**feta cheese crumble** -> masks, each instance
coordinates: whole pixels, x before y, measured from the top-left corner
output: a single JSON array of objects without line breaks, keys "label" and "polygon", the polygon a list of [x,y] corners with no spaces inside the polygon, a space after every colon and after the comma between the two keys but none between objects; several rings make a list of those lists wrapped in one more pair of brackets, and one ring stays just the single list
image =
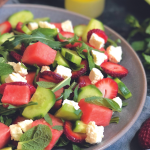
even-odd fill
[{"label": "feta cheese crumble", "polygon": [[5,77],[5,81],[6,83],[15,82],[20,82],[18,81],[23,82],[27,82],[26,77],[22,77],[19,73],[16,73],[12,72],[14,73],[10,74],[9,75],[6,79]]},{"label": "feta cheese crumble", "polygon": [[63,66],[62,65],[58,65],[55,70],[54,72],[58,74],[65,79],[72,76],[71,69]]},{"label": "feta cheese crumble", "polygon": [[90,73],[89,75],[89,79],[90,79],[92,84],[94,84],[98,82],[99,80],[103,79],[104,76],[103,75],[99,69],[95,68],[93,68]]},{"label": "feta cheese crumble", "polygon": [[122,108],[122,101],[119,97],[116,97],[112,99],[117,103],[119,103],[117,104],[121,107],[119,108]]},{"label": "feta cheese crumble", "polygon": [[115,46],[109,46],[106,50],[106,51],[108,55],[109,61],[115,63],[119,63],[122,59],[122,50],[121,46],[113,47]]},{"label": "feta cheese crumble", "polygon": [[74,33],[72,22],[69,20],[67,20],[61,23],[62,30],[66,32],[70,32]]},{"label": "feta cheese crumble", "polygon": [[20,138],[23,133],[19,125],[18,124],[14,124],[9,126],[11,136],[11,140],[18,141],[19,141]]},{"label": "feta cheese crumble", "polygon": [[35,22],[30,22],[29,24],[28,22],[28,27],[31,31],[37,29],[38,28],[38,24]]},{"label": "feta cheese crumble", "polygon": [[91,51],[94,61],[94,63],[99,66],[107,59],[107,55],[104,54],[104,53],[93,50]]},{"label": "feta cheese crumble", "polygon": [[45,71],[51,71],[49,66],[42,66],[40,73],[41,71],[41,73]]},{"label": "feta cheese crumble", "polygon": [[62,104],[62,105],[67,104],[71,105],[77,110],[80,108],[77,102],[72,101],[67,99],[65,99]]},{"label": "feta cheese crumble", "polygon": [[19,126],[23,131],[24,132],[29,131],[27,130],[31,129],[33,120],[29,119],[31,120],[25,120],[17,123]]},{"label": "feta cheese crumble", "polygon": [[93,46],[97,49],[99,49],[103,47],[105,43],[105,40],[97,35],[98,34],[93,33],[90,38],[89,42],[91,46]]},{"label": "feta cheese crumble", "polygon": [[87,126],[86,130],[86,134],[87,136],[85,140],[87,142],[91,144],[100,143],[101,142],[103,137],[104,137],[103,133],[104,131],[104,127],[102,126],[97,126],[94,121],[90,121]]}]

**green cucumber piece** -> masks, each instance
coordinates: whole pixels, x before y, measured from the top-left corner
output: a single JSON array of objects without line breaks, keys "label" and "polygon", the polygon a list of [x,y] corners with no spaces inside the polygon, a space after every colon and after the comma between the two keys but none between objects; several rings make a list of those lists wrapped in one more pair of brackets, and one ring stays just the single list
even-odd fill
[{"label": "green cucumber piece", "polygon": [[61,51],[62,56],[66,58],[68,60],[78,65],[80,65],[80,64],[82,60],[82,58],[78,55],[76,51],[71,50],[64,48],[62,48]]},{"label": "green cucumber piece", "polygon": [[7,39],[13,36],[11,33],[5,33],[2,35],[0,35],[0,45],[2,45],[5,41],[9,40]]},{"label": "green cucumber piece", "polygon": [[70,64],[66,61],[68,60],[65,60],[65,59],[58,50],[55,58],[55,62],[56,61],[58,65],[60,65],[70,68],[69,65]]},{"label": "green cucumber piece", "polygon": [[0,78],[2,84],[5,83],[5,79],[10,75],[8,74],[6,75],[2,75]]},{"label": "green cucumber piece", "polygon": [[39,104],[37,105],[27,106],[24,110],[22,114],[25,118],[33,119],[33,120],[41,118],[45,116],[46,114],[52,107],[55,103],[56,99],[54,93],[49,89],[48,89],[41,87],[37,87],[36,91],[33,96],[32,95],[31,101],[36,102]]},{"label": "green cucumber piece", "polygon": [[8,147],[0,149],[1,150],[12,150],[12,147]]},{"label": "green cucumber piece", "polygon": [[82,113],[81,111],[78,115],[74,112],[76,112],[76,110],[72,105],[65,103],[66,104],[62,105],[62,107],[56,112],[54,116],[58,118],[61,118],[65,120],[75,121],[80,119],[82,114]]},{"label": "green cucumber piece", "polygon": [[30,31],[29,28],[25,25],[23,25],[21,29],[23,30],[21,31],[25,31],[23,32],[29,35],[33,34],[32,33],[31,29]]},{"label": "green cucumber piece", "polygon": [[79,89],[78,96],[77,102],[78,100],[78,103],[81,99],[95,96],[100,97],[102,97],[103,96],[100,90],[94,85],[90,85],[83,87]]},{"label": "green cucumber piece", "polygon": [[78,25],[74,27],[74,32],[77,36],[81,37],[83,34],[86,28],[86,25],[80,24],[82,25]]},{"label": "green cucumber piece", "polygon": [[84,31],[83,35],[82,36],[82,40],[85,42],[87,42],[87,34],[90,30],[95,29],[100,29],[104,31],[104,26],[102,22],[96,19],[91,19],[88,24],[85,30]]},{"label": "green cucumber piece", "polygon": [[43,18],[37,18],[32,20],[31,22],[34,22],[39,23],[41,21],[45,21],[50,22],[50,18],[49,17],[45,17]]},{"label": "green cucumber piece", "polygon": [[74,126],[73,132],[82,133],[86,133],[87,124],[86,124],[79,120],[78,119],[75,123],[75,128]]},{"label": "green cucumber piece", "polygon": [[119,88],[118,92],[126,99],[130,98],[132,95],[130,91],[127,87],[122,81],[117,78],[114,79],[114,80],[118,85],[118,90]]},{"label": "green cucumber piece", "polygon": [[28,10],[23,10],[18,12],[17,12],[11,15],[8,19],[8,20],[11,24],[13,29],[14,28],[15,28],[18,22],[22,22],[23,23],[28,22],[34,19],[32,18],[34,17],[32,12]]}]

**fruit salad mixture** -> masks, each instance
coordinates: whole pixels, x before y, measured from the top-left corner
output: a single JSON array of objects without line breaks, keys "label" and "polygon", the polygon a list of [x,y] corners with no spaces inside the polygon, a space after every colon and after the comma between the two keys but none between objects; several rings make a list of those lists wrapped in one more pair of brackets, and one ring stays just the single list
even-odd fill
[{"label": "fruit salad mixture", "polygon": [[24,10],[15,13],[10,16],[7,21],[0,24],[0,82],[1,80],[0,91],[1,100],[0,107],[0,149],[10,150],[14,149],[27,150],[50,150],[55,147],[73,146],[70,149],[76,150],[84,147],[88,147],[101,142],[104,137],[104,128],[110,124],[119,122],[119,117],[114,116],[115,112],[121,112],[123,106],[128,104],[124,101],[132,96],[131,92],[121,80],[128,74],[128,69],[119,64],[123,58],[122,46],[118,46],[116,42],[109,39],[104,31],[104,27],[102,23],[95,19],[91,19],[87,25],[78,25],[73,27],[71,20],[66,20],[60,23],[54,23],[47,17],[34,19],[31,11]]}]

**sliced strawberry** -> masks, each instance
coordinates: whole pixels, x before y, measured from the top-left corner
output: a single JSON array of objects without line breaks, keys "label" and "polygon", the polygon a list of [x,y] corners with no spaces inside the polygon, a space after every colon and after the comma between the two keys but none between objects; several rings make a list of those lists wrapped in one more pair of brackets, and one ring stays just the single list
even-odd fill
[{"label": "sliced strawberry", "polygon": [[10,55],[14,58],[19,62],[21,62],[22,56],[19,54],[13,51],[12,52],[11,50]]},{"label": "sliced strawberry", "polygon": [[72,77],[70,78],[75,79],[84,74],[88,69],[88,64],[86,60],[82,60],[81,64],[85,66],[78,71],[72,71]]},{"label": "sliced strawberry", "polygon": [[[70,32],[65,32],[63,31],[59,33],[61,34],[61,35],[66,38],[70,38],[74,37],[75,34]],[[72,45],[71,43],[70,43],[64,46],[67,48],[73,48],[78,46],[82,43],[77,42]],[[63,42],[67,40],[63,40],[59,38],[59,35],[57,35],[57,39],[61,42]],[[81,41],[81,37],[80,37],[78,41]]]},{"label": "sliced strawberry", "polygon": [[18,22],[16,26],[16,30],[19,32],[24,33],[24,30],[23,32],[22,27],[23,23],[22,22]]},{"label": "sliced strawberry", "polygon": [[18,85],[23,86],[24,85],[28,85],[31,93],[31,95],[35,93],[36,89],[35,87],[27,83],[23,82],[13,82],[9,83],[5,83],[0,86],[0,94],[3,94],[5,89],[6,85]]},{"label": "sliced strawberry", "polygon": [[99,29],[93,29],[89,31],[87,35],[87,41],[89,42],[90,39],[92,34],[94,33],[97,34],[97,35],[105,40],[105,44],[106,43],[108,38],[104,31],[103,31]]},{"label": "sliced strawberry", "polygon": [[76,143],[81,143],[85,141],[86,135],[87,134],[80,133],[76,133],[72,131],[72,126],[73,126],[71,122],[69,121],[65,121],[64,126],[64,133],[69,140]]},{"label": "sliced strawberry", "polygon": [[42,72],[40,76],[45,79],[49,81],[50,82],[58,83],[64,80],[60,75],[54,72],[50,71],[45,71],[43,72]]},{"label": "sliced strawberry", "polygon": [[78,78],[79,88],[92,84],[91,83],[91,79],[90,81],[89,76],[81,76]]},{"label": "sliced strawberry", "polygon": [[55,25],[56,28],[59,29],[59,32],[63,31],[62,30],[61,23],[50,23],[54,25]]},{"label": "sliced strawberry", "polygon": [[109,62],[105,62],[101,64],[101,67],[105,73],[113,77],[117,77],[121,78],[126,76],[128,74],[128,70],[124,67],[121,65],[115,63]]},{"label": "sliced strawberry", "polygon": [[12,28],[11,24],[7,21],[6,21],[0,24],[0,35],[2,35],[2,34],[10,32]]},{"label": "sliced strawberry", "polygon": [[24,52],[26,48],[23,43],[21,46],[21,54],[23,55]]},{"label": "sliced strawberry", "polygon": [[112,99],[116,97],[118,92],[118,85],[115,81],[110,78],[103,78],[103,79],[99,81],[94,85],[102,92],[103,96],[103,97],[107,98]]}]

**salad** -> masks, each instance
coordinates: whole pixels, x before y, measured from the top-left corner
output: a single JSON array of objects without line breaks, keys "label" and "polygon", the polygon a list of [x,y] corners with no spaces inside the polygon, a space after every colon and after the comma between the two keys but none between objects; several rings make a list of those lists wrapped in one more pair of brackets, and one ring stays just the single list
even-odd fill
[{"label": "salad", "polygon": [[104,31],[104,27],[102,23],[95,19],[91,19],[87,25],[78,25],[73,27],[71,20],[67,20],[60,23],[51,22],[48,17],[35,19],[31,11],[24,10],[15,13],[10,16],[7,21],[0,24],[0,79],[1,83],[0,88],[1,99],[0,108],[0,149],[12,150],[13,149],[28,150],[32,149],[41,150],[49,150],[55,147],[63,147],[68,145],[72,145],[72,149],[80,149],[83,147],[89,147],[95,144],[102,142],[104,135],[104,127],[110,124],[119,122],[119,117],[114,117],[115,112],[121,112],[123,107],[127,105],[123,100],[130,98],[132,94],[121,79],[128,75],[128,69],[119,64],[123,58],[122,49],[116,42],[109,39]]}]

